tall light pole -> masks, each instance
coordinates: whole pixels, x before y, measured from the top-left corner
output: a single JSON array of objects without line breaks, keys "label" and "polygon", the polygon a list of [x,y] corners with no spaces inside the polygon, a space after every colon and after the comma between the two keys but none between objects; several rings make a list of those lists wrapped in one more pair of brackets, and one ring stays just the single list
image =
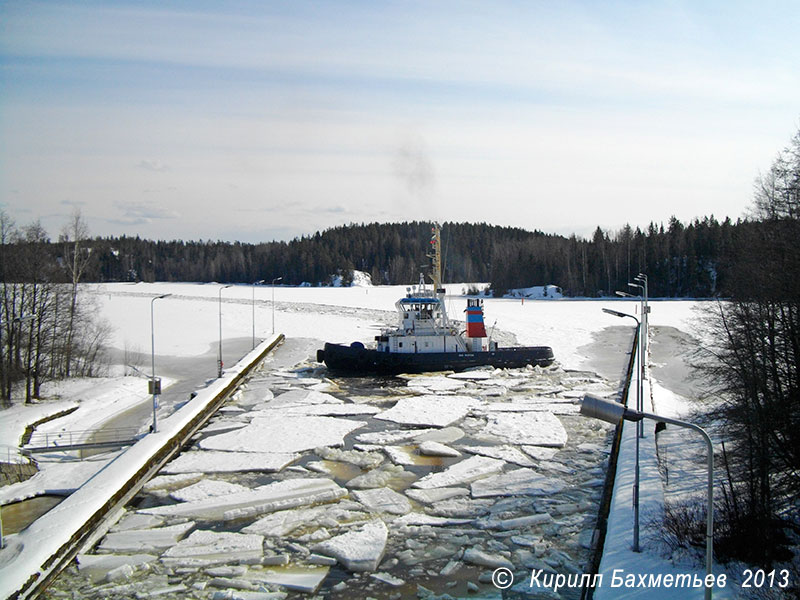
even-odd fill
[{"label": "tall light pole", "polygon": [[643,273],[639,273],[633,280],[643,284],[644,297],[643,314],[644,338],[643,354],[645,358],[643,366],[643,376],[646,375],[647,355],[649,343],[649,315],[650,311],[649,302],[648,279],[647,275]]},{"label": "tall light pole", "polygon": [[262,279],[257,281],[252,284],[252,348],[255,349],[255,286],[262,284],[266,281]]},{"label": "tall light pole", "polygon": [[283,278],[282,276],[276,278],[272,280],[272,334],[276,333],[275,332],[275,306],[274,295],[275,283],[282,280]]},{"label": "tall light pole", "polygon": [[706,581],[705,596],[706,600],[710,600],[712,596],[712,586],[708,586],[709,578],[713,573],[713,447],[711,439],[705,430],[698,426],[691,423],[653,414],[631,410],[619,403],[594,397],[586,394],[581,404],[580,413],[585,416],[598,419],[617,424],[623,419],[638,422],[645,418],[692,429],[702,434],[707,447],[707,508],[706,531]]},{"label": "tall light pole", "polygon": [[[639,338],[639,373],[640,383],[643,379],[645,369],[644,365],[645,361],[644,355],[645,351],[645,344],[644,340],[646,335],[646,329],[641,327]],[[645,322],[645,301],[644,286],[637,283],[628,283],[629,287],[637,288],[641,291],[640,298],[641,298],[640,305],[640,317],[643,325]],[[643,437],[643,428],[641,422],[637,426],[637,430],[639,437]],[[643,403],[644,399],[642,396],[641,401],[642,403],[637,405],[637,410],[643,410]]]},{"label": "tall light pole", "polygon": [[154,304],[155,300],[166,298],[172,294],[168,293],[151,298],[151,366],[152,370],[151,373],[150,390],[152,394],[153,419],[152,428],[153,433],[157,433],[157,408],[158,404],[157,397],[161,392],[160,385],[160,378],[156,384],[155,369],[154,320]]},{"label": "tall light pole", "polygon": [[218,378],[222,378],[223,368],[222,338],[222,321],[221,300],[222,290],[227,288],[232,287],[232,284],[227,284],[219,287],[219,300],[218,304],[219,310],[219,339],[218,362]]},{"label": "tall light pole", "polygon": [[[640,478],[640,440],[639,429],[642,424],[638,421],[636,425],[635,464],[633,502],[634,519],[633,552],[640,552],[639,539],[639,500]],[[603,308],[603,312],[622,318],[626,317],[634,319],[637,324],[637,336],[641,337],[641,323],[635,316],[609,309]],[[640,371],[637,375],[637,386],[636,390],[637,398],[637,410],[641,403],[642,385]],[[641,355],[639,351],[639,359],[641,362]]]}]

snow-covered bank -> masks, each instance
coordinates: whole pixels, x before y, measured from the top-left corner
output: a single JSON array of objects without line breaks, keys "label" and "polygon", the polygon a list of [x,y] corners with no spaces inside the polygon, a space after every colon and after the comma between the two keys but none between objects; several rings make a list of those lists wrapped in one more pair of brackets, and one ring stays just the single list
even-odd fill
[{"label": "snow-covered bank", "polygon": [[[289,337],[313,338],[338,343],[362,342],[370,344],[382,325],[396,325],[395,302],[406,294],[406,286],[343,287],[282,287],[237,285],[222,290],[223,337],[251,337],[254,327],[257,339],[271,333],[273,318],[273,294],[275,328]],[[96,295],[103,312],[115,326],[113,345],[120,350],[127,348],[148,349],[150,344],[150,299],[156,295],[173,294],[155,304],[156,341],[159,354],[189,356],[203,353],[217,340],[220,308],[219,284],[155,283],[121,284],[87,284],[84,291]],[[581,348],[591,344],[594,336],[605,328],[634,323],[602,313],[602,308],[613,308],[638,316],[639,301],[624,299],[587,299],[527,300],[503,298],[485,298],[485,316],[488,330],[505,331],[515,335],[519,345],[550,345],[559,363],[568,368],[585,368],[590,357]],[[681,300],[653,300],[650,324],[668,326],[687,331],[693,331],[694,309],[700,302]],[[446,284],[448,313],[459,320],[467,303],[463,295],[469,284]]]}]

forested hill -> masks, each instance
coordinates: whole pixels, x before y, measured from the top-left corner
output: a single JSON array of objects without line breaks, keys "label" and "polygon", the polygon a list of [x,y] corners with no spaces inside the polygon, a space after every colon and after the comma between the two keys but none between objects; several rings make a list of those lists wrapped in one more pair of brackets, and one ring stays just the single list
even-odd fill
[{"label": "forested hill", "polygon": [[[642,271],[649,275],[652,296],[708,296],[726,293],[726,266],[731,262],[737,235],[751,225],[747,222],[718,221],[711,217],[684,225],[674,217],[668,224],[651,224],[645,231],[627,226],[616,233],[597,229],[590,239],[562,236],[486,224],[446,223],[442,225],[442,238],[445,282],[489,282],[498,295],[512,288],[549,284],[560,285],[568,296],[593,296],[613,294],[616,289],[626,290],[629,279]],[[420,272],[427,271],[431,222],[347,225],[286,242],[252,244],[203,241],[153,241],[129,237],[99,238],[85,241],[92,255],[82,281],[170,281],[250,283],[282,277],[281,284],[327,284],[336,273],[346,274],[355,269],[369,273],[376,284],[406,284],[418,282]],[[58,259],[62,244],[46,243],[41,250]],[[23,240],[5,247],[9,252],[27,245]]]}]

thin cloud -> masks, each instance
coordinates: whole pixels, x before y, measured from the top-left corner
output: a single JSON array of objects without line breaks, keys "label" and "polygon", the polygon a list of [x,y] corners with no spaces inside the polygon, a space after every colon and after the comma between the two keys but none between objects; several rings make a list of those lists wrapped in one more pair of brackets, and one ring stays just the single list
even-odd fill
[{"label": "thin cloud", "polygon": [[149,159],[144,159],[139,162],[137,166],[142,169],[150,171],[159,172],[169,171],[169,166],[157,160]]},{"label": "thin cloud", "polygon": [[150,203],[141,202],[135,203],[125,202],[127,203],[117,202],[114,206],[123,213],[117,218],[108,219],[110,223],[125,225],[138,225],[151,223],[153,220],[176,219],[180,216],[176,211],[172,210]]}]

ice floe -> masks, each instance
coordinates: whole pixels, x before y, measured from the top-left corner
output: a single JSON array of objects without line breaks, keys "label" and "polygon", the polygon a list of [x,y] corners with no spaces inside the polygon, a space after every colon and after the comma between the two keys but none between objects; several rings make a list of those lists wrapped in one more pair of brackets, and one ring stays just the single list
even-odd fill
[{"label": "ice floe", "polygon": [[492,476],[471,483],[471,493],[474,498],[480,498],[494,496],[527,495],[547,495],[554,494],[562,490],[566,485],[563,480],[542,475],[532,469],[522,468]]},{"label": "ice floe", "polygon": [[[201,440],[198,444],[202,449],[247,452],[284,453],[299,452],[321,446],[342,446],[345,435],[367,424],[365,422],[331,417],[301,416],[285,416],[273,415],[269,417],[254,418],[247,427],[232,432],[220,434]],[[273,401],[277,402],[282,396]],[[307,392],[311,394],[320,392]]]},{"label": "ice floe", "polygon": [[432,473],[413,483],[412,488],[425,489],[454,486],[472,482],[478,479],[502,470],[505,462],[497,459],[480,456],[473,456],[450,467],[442,472]]},{"label": "ice floe", "polygon": [[129,552],[159,552],[171,547],[186,536],[194,527],[194,523],[188,522],[170,526],[147,529],[128,530],[108,533],[98,548],[98,552],[102,553]]},{"label": "ice floe", "polygon": [[[279,537],[288,535],[301,528],[314,527],[336,527],[343,522],[351,522],[366,518],[368,514],[352,509],[356,507],[345,507],[337,505],[303,508],[277,511],[259,519],[241,530],[245,533],[253,533],[269,537]],[[357,506],[355,503],[349,503]]]},{"label": "ice floe", "polygon": [[202,472],[192,471],[188,471],[170,475],[160,475],[145,483],[142,489],[146,492],[153,492],[159,490],[171,490],[186,486],[197,482],[203,479],[204,475]]},{"label": "ice floe", "polygon": [[498,439],[508,443],[554,447],[563,447],[567,441],[567,432],[558,418],[549,412],[526,412],[522,413],[491,413],[487,415],[487,424],[480,434],[481,438]]},{"label": "ice floe", "polygon": [[166,465],[160,472],[170,474],[194,474],[200,470],[204,473],[253,472],[276,472],[280,471],[300,457],[299,453],[277,452],[238,452],[216,451],[191,451],[180,454],[177,458]]},{"label": "ice floe", "polygon": [[440,501],[431,506],[426,508],[426,512],[436,516],[454,518],[475,518],[487,513],[493,504],[493,500],[487,499],[474,499],[462,496],[452,498]]},{"label": "ice floe", "polygon": [[321,458],[331,461],[345,462],[365,469],[369,469],[379,466],[384,460],[383,455],[377,452],[369,452],[354,450],[344,450],[337,448],[320,447],[315,449],[315,454]]},{"label": "ice floe", "polygon": [[450,393],[464,388],[465,384],[461,381],[445,376],[420,376],[410,378],[407,384],[408,389],[422,392],[445,393]]},{"label": "ice floe", "polygon": [[479,401],[473,398],[462,396],[450,396],[442,397],[430,395],[420,396],[400,399],[393,408],[375,416],[376,419],[385,420],[403,424],[425,426],[444,427],[460,420],[465,417],[470,410]]},{"label": "ice floe", "polygon": [[379,467],[368,472],[353,478],[346,483],[347,487],[353,489],[366,489],[390,486],[394,483],[405,488],[409,483],[418,477],[414,474],[404,470],[401,465],[384,464]]},{"label": "ice floe", "polygon": [[[251,581],[267,585],[275,585],[292,590],[308,593],[315,593],[329,573],[329,567],[325,566],[299,567],[300,566],[277,569],[267,569],[250,573],[247,578]],[[249,600],[249,596],[244,599]]]},{"label": "ice floe", "polygon": [[143,565],[149,564],[157,560],[158,556],[154,554],[137,554],[129,555],[107,554],[79,554],[77,557],[78,570],[88,576],[92,582],[97,582],[103,580],[109,572],[123,565],[128,565],[134,568]]},{"label": "ice floe", "polygon": [[527,455],[518,449],[510,445],[494,446],[480,446],[475,445],[471,446],[462,446],[462,450],[469,453],[498,459],[521,466],[534,466],[535,462],[530,459]]},{"label": "ice floe", "polygon": [[302,390],[294,389],[283,393],[266,402],[252,406],[252,411],[281,409],[294,407],[323,404],[341,404],[343,401],[327,393],[311,390]]},{"label": "ice floe", "polygon": [[204,480],[172,492],[168,495],[175,500],[182,502],[188,502],[201,500],[212,497],[241,492],[249,491],[249,488],[241,485],[223,481],[211,480]]},{"label": "ice floe", "polygon": [[317,404],[319,405],[299,406],[278,409],[282,415],[330,416],[374,415],[383,412],[381,408],[364,404]]},{"label": "ice floe", "polygon": [[444,488],[420,489],[406,489],[405,494],[416,501],[425,504],[434,504],[447,499],[455,497],[469,495],[471,491],[467,488],[451,487],[442,487]]},{"label": "ice floe", "polygon": [[255,534],[247,534],[228,532],[219,532],[204,530],[197,530],[164,552],[161,557],[161,562],[168,566],[186,565],[199,566],[223,563],[231,563],[246,559],[259,558],[263,555],[263,536]]},{"label": "ice floe", "polygon": [[247,491],[190,502],[142,509],[140,513],[193,518],[203,520],[231,520],[291,508],[335,500],[347,495],[347,491],[329,479],[321,478],[302,478],[275,482]]},{"label": "ice floe", "polygon": [[347,569],[355,572],[376,570],[384,555],[388,538],[388,530],[382,520],[374,520],[356,530],[339,535],[314,546],[312,551],[334,557]]},{"label": "ice floe", "polygon": [[413,512],[406,515],[399,517],[392,522],[392,526],[430,526],[441,527],[455,525],[464,525],[472,522],[472,519],[462,519],[434,516],[416,512]]},{"label": "ice floe", "polygon": [[514,569],[514,565],[507,559],[494,553],[488,553],[476,548],[469,548],[464,552],[463,559],[464,562],[480,566],[492,568],[499,568]]},{"label": "ice floe", "polygon": [[419,453],[426,456],[451,457],[457,457],[461,455],[459,451],[454,449],[439,442],[433,441],[426,441],[419,444]]},{"label": "ice floe", "polygon": [[412,508],[410,503],[405,496],[387,487],[383,487],[353,492],[353,496],[370,511],[376,513],[384,513],[402,515],[411,512]]}]

